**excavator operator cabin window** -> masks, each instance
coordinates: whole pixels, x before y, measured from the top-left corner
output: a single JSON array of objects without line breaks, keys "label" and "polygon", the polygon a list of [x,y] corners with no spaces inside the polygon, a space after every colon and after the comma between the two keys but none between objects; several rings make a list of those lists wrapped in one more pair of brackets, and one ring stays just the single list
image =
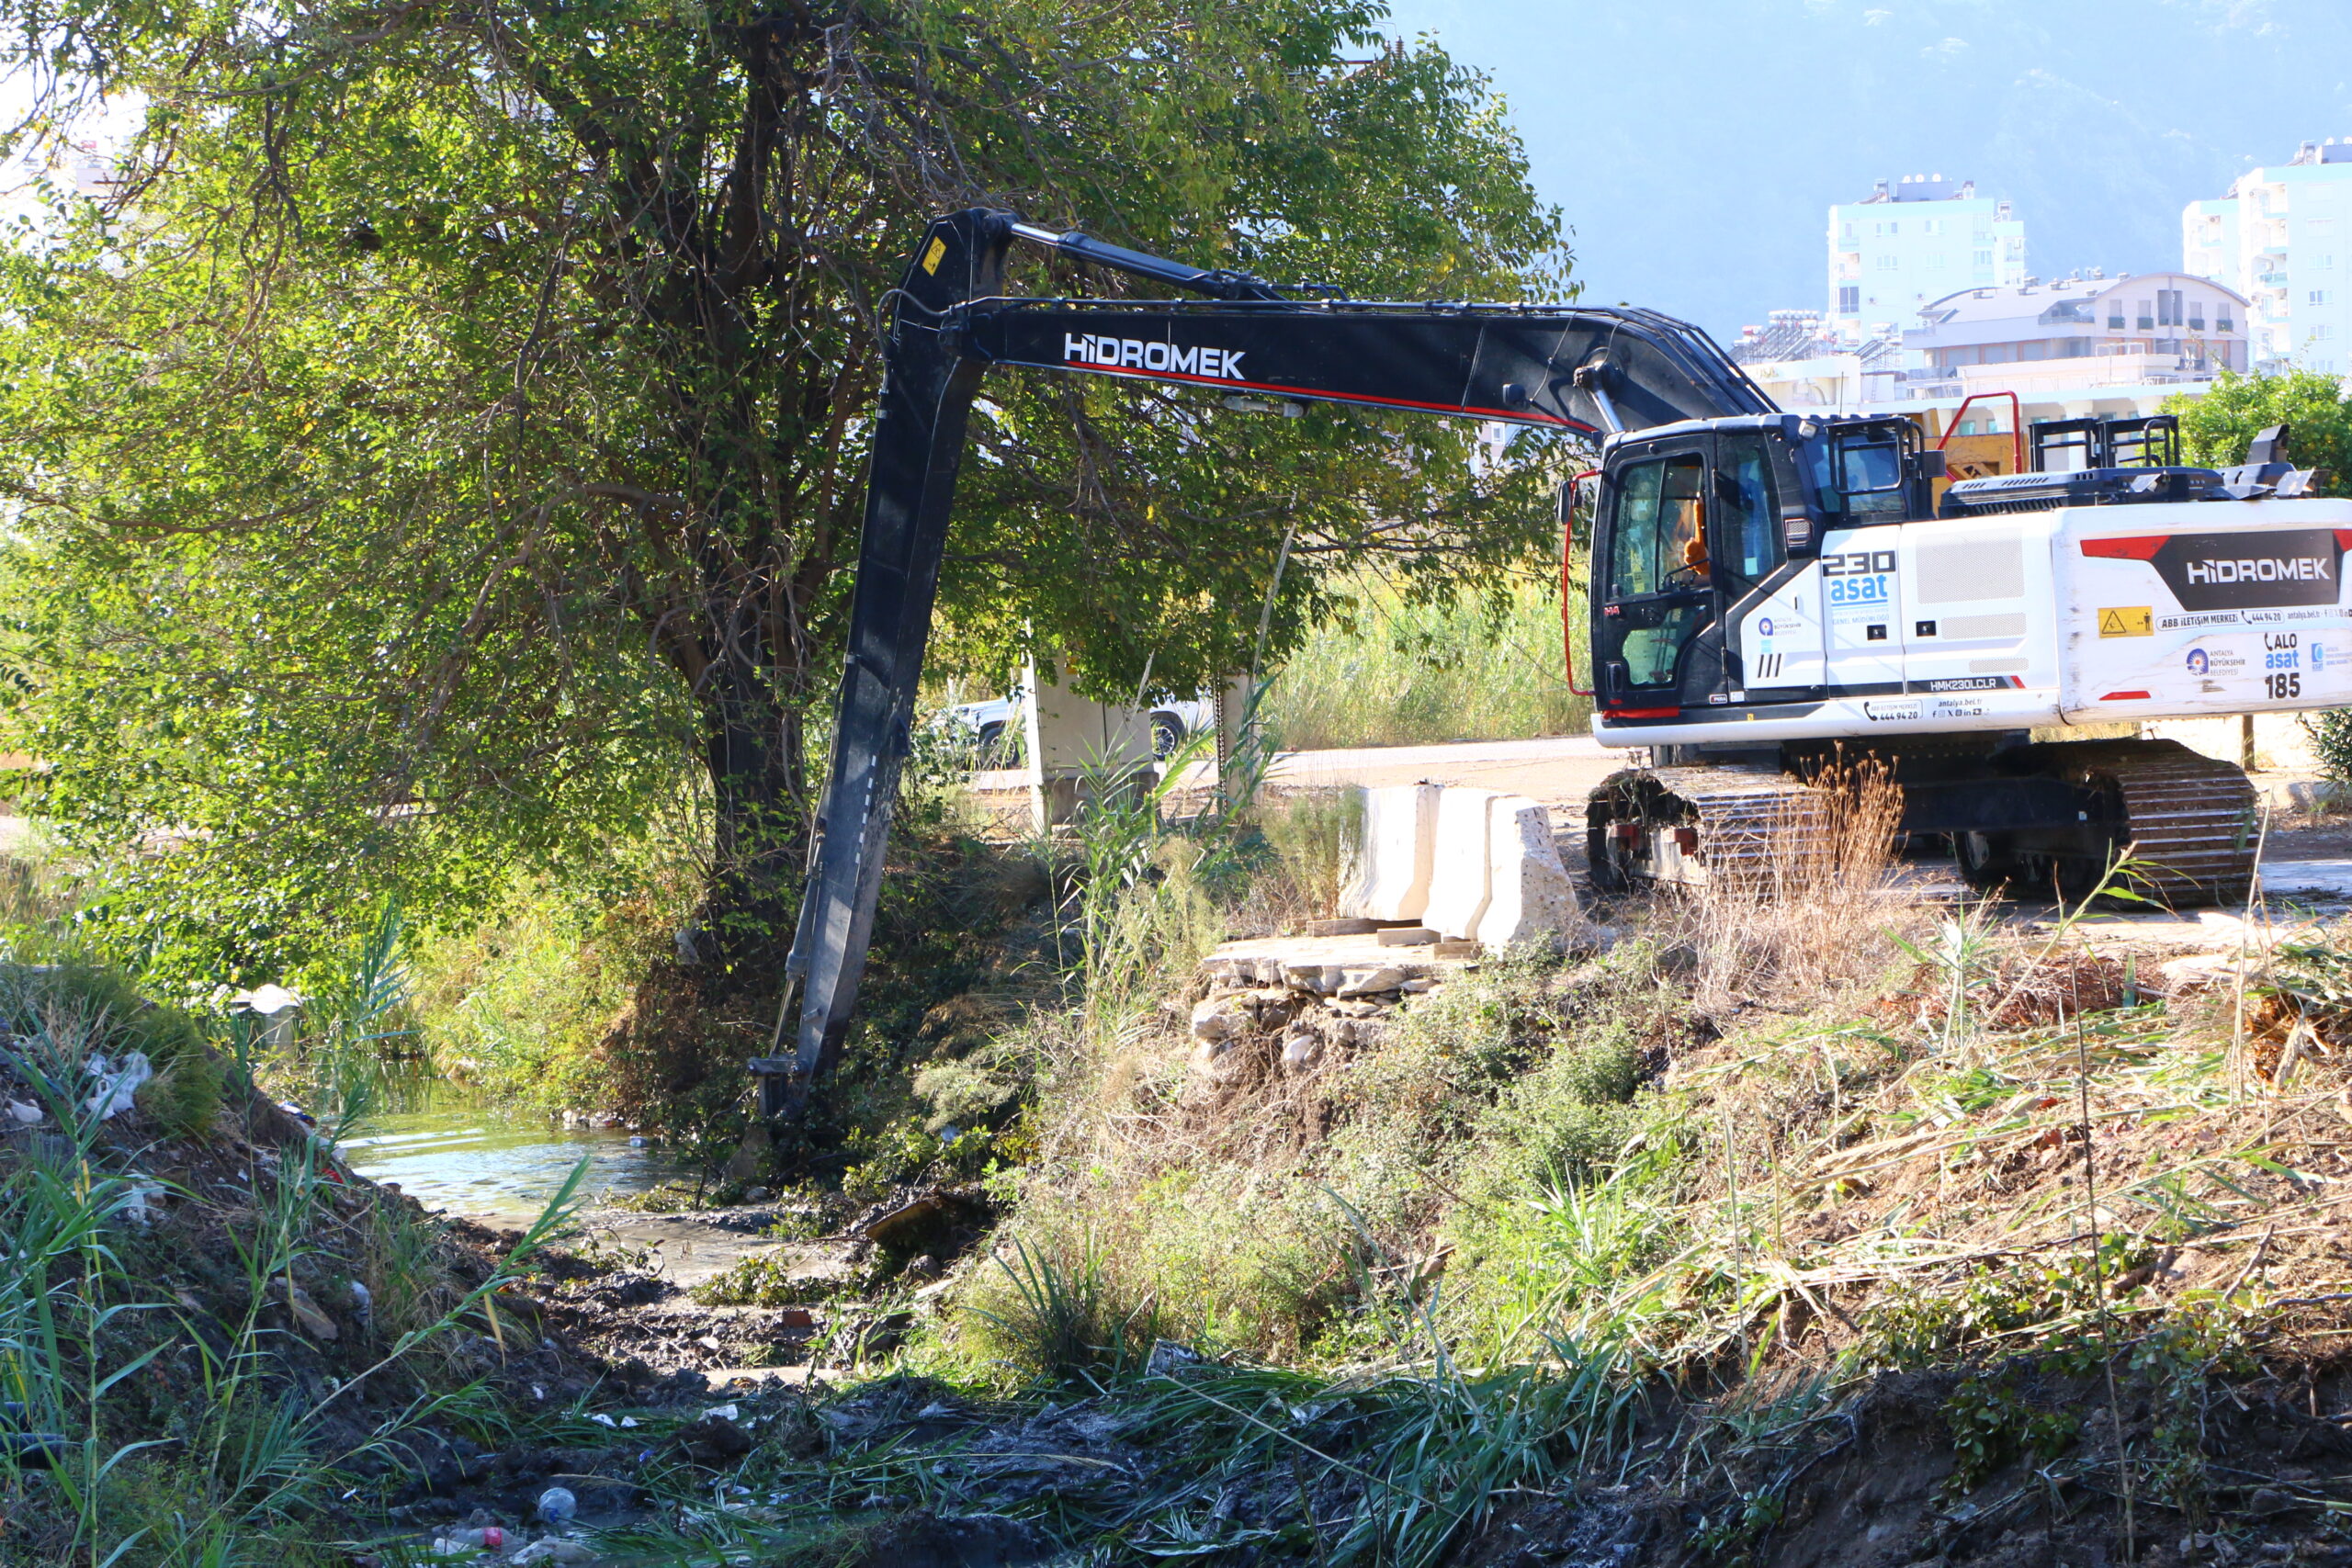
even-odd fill
[{"label": "excavator operator cabin window", "polygon": [[1611,541],[1608,597],[1615,601],[1703,587],[1706,581],[1702,489],[1704,464],[1698,455],[1629,465],[1621,481]]},{"label": "excavator operator cabin window", "polygon": [[1902,446],[1892,439],[1860,434],[1812,446],[1811,476],[1825,510],[1845,513],[1844,521],[1850,525],[1903,521],[1905,510]]},{"label": "excavator operator cabin window", "polygon": [[1617,650],[1635,692],[1670,691],[1679,685],[1681,656],[1690,637],[1711,618],[1706,466],[1702,456],[1690,454],[1627,465],[1619,479],[1609,553],[1608,602],[1624,606],[1623,639]]},{"label": "excavator operator cabin window", "polygon": [[1743,585],[1756,584],[1779,567],[1785,558],[1785,544],[1774,494],[1770,460],[1762,436],[1735,434],[1722,438],[1718,457],[1715,518],[1723,567]]}]

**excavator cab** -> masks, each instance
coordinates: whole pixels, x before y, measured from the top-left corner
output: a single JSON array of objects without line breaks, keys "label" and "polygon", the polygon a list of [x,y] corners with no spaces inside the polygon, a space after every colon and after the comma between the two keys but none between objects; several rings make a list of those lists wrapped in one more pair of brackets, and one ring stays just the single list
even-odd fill
[{"label": "excavator cab", "polygon": [[1758,662],[1758,650],[1739,646],[1749,611],[1802,569],[1827,530],[1901,521],[1926,514],[1928,468],[1916,428],[1905,420],[1826,421],[1776,414],[1698,422],[1610,444],[1593,525],[1593,634],[1599,704],[1607,721],[1670,718],[1686,710],[1748,702],[1752,688],[1771,687],[1778,701],[1816,695],[1820,671]]}]

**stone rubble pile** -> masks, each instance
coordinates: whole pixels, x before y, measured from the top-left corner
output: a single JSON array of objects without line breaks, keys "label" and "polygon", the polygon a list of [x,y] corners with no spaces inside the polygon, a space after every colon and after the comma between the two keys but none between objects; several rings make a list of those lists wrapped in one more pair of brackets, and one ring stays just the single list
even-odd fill
[{"label": "stone rubble pile", "polygon": [[1612,933],[1586,920],[1555,845],[1547,808],[1532,798],[1472,788],[1423,784],[1361,789],[1338,919],[1312,922],[1304,937],[1227,942],[1204,963],[1209,993],[1190,1010],[1193,1075],[1212,1086],[1235,1082],[1250,1067],[1296,1074],[1313,1070],[1335,1053],[1375,1044],[1386,1026],[1382,1020],[1414,997],[1429,994],[1487,953],[1532,943],[1566,951],[1606,947]]},{"label": "stone rubble pile", "polygon": [[1346,966],[1246,957],[1208,960],[1211,992],[1191,1010],[1191,1032],[1195,1043],[1190,1065],[1195,1076],[1216,1086],[1237,1080],[1251,1063],[1271,1055],[1280,1071],[1295,1074],[1312,1070],[1332,1055],[1375,1044],[1385,1026],[1376,1021],[1396,1009],[1406,996],[1429,992],[1442,983],[1435,964],[1408,963]]}]

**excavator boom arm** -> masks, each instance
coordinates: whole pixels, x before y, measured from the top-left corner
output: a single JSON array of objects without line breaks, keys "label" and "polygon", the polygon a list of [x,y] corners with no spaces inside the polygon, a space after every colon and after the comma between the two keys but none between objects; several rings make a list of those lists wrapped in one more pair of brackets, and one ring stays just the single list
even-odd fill
[{"label": "excavator boom arm", "polygon": [[[1504,305],[1368,303],[1282,289],[1243,273],[1200,269],[977,209],[934,220],[893,297],[860,554],[830,765],[772,1055],[755,1061],[764,1115],[787,1113],[839,1053],[868,949],[899,770],[910,746],[915,705],[968,409],[989,365],[1119,376],[1254,395],[1409,410],[1598,435],[1694,419],[1779,411],[1718,347],[1697,329],[1651,311]],[[1204,299],[1153,301],[1012,299],[1001,292],[1006,248],[1016,237],[1076,259],[1201,293]]]}]

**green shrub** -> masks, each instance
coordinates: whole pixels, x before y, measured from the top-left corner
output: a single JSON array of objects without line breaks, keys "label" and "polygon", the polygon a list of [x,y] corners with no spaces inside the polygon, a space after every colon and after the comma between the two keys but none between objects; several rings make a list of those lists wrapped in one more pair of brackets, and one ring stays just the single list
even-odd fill
[{"label": "green shrub", "polygon": [[1259,826],[1315,918],[1336,915],[1340,896],[1362,833],[1362,795],[1353,789],[1304,791],[1275,796],[1261,807]]},{"label": "green shrub", "polygon": [[201,1136],[211,1131],[223,1105],[226,1082],[225,1066],[209,1045],[196,1019],[180,1008],[154,1003],[141,997],[128,976],[117,968],[76,957],[48,965],[0,964],[0,1007],[21,1021],[37,1021],[78,1043],[79,1048],[118,1058],[133,1051],[146,1054],[154,1076],[137,1092],[136,1104],[173,1136]]}]

